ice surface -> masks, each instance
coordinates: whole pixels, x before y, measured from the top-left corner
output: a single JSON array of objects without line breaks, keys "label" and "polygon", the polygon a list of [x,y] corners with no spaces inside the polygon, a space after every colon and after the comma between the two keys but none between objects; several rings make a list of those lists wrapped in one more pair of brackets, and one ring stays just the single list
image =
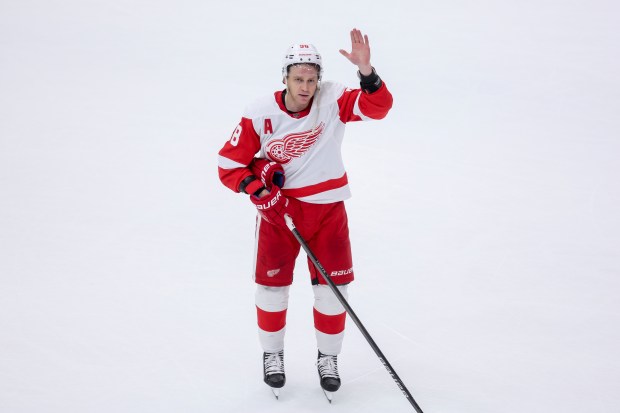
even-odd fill
[{"label": "ice surface", "polygon": [[324,53],[325,77],[356,87],[355,69],[337,51],[349,47],[348,30],[357,26],[370,36],[373,63],[394,94],[395,108],[383,122],[349,125],[343,149],[354,197],[347,202],[357,280],[349,289],[351,305],[426,413],[617,412],[620,408],[620,215],[620,69],[617,1],[356,1],[299,3],[232,1],[216,5],[205,1],[25,0],[0,3],[0,411],[8,413],[213,412],[408,412],[412,409],[351,321],[339,363],[343,384],[330,407],[321,393],[314,365],[316,353],[305,259],[301,256],[291,294],[286,351],[287,383],[278,402],[263,383],[251,278],[254,214],[252,204],[223,187],[217,178],[217,154],[250,100],[283,87],[279,80],[281,54],[290,42],[311,41]]}]

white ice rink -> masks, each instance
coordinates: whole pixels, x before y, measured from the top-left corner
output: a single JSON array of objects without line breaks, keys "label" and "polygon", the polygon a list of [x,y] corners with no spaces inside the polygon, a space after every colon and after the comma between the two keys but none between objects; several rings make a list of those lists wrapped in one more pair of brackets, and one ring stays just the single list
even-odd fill
[{"label": "white ice rink", "polygon": [[300,2],[233,0],[221,3],[193,0],[1,0],[0,5],[0,413],[182,413],[414,412],[351,320],[339,364],[343,384],[330,407],[318,387],[311,293],[304,256],[300,256],[290,302],[286,348],[287,384],[277,402],[262,381],[261,352],[257,338],[251,274],[255,209],[247,199],[226,189],[217,179],[217,152],[230,135],[248,101],[283,87],[279,79],[281,55],[291,42],[312,41],[323,54],[326,78],[357,87],[356,70],[337,50],[350,47],[349,30],[357,26],[370,36],[373,64],[394,94],[394,109],[383,122],[349,125],[343,149],[353,196],[348,202],[356,279],[349,290],[352,307],[426,413],[620,413],[620,55],[619,2],[609,0],[325,1]]}]

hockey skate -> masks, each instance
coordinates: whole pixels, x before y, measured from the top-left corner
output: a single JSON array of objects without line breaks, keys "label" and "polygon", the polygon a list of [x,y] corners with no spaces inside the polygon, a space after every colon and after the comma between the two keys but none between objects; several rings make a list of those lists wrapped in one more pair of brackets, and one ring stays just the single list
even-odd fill
[{"label": "hockey skate", "polygon": [[264,382],[271,387],[272,391],[277,400],[279,397],[279,389],[283,387],[286,381],[283,358],[283,350],[272,353],[263,352]]},{"label": "hockey skate", "polygon": [[332,401],[333,393],[337,391],[340,388],[341,382],[338,371],[337,360],[337,356],[327,355],[323,354],[319,350],[317,360],[317,368],[320,380],[320,384],[330,404]]}]

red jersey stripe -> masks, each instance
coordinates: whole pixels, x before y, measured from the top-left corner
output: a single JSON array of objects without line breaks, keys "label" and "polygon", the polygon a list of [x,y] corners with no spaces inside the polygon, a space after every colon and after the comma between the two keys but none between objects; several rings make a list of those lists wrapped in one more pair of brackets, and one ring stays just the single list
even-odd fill
[{"label": "red jersey stripe", "polygon": [[288,197],[300,198],[309,196],[334,189],[340,188],[348,184],[347,174],[345,173],[342,177],[329,180],[320,183],[299,188],[282,189],[282,194]]}]

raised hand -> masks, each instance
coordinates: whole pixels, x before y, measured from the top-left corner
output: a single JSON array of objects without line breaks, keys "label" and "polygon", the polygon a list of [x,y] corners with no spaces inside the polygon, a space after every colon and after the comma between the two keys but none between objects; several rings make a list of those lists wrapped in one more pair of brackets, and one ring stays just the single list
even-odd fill
[{"label": "raised hand", "polygon": [[348,59],[352,63],[357,66],[362,75],[370,75],[372,72],[372,67],[370,63],[370,48],[368,36],[362,34],[360,30],[353,28],[350,33],[352,45],[352,49],[350,53],[340,48],[340,53]]}]

